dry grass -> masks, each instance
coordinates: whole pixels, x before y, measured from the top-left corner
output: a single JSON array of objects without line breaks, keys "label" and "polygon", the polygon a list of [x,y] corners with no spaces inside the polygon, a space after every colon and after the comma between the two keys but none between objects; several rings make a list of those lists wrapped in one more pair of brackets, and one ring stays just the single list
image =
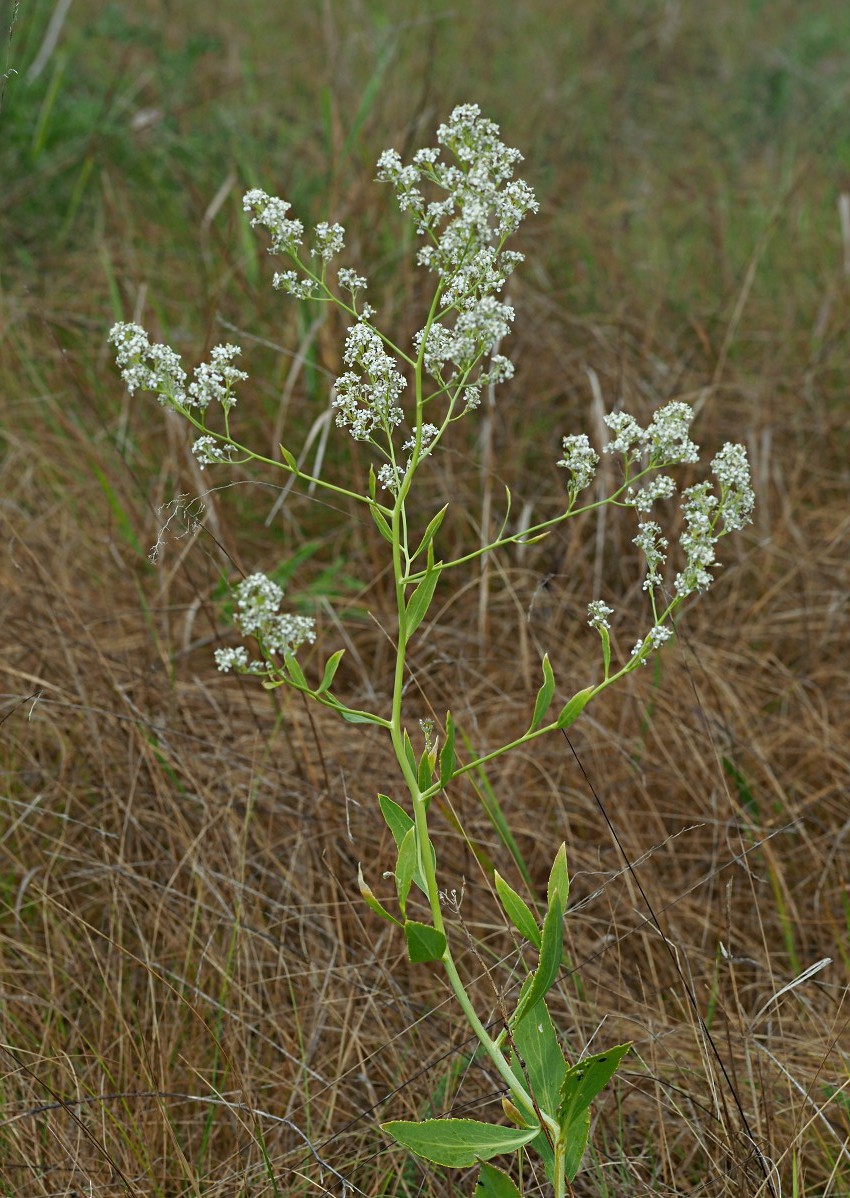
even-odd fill
[{"label": "dry grass", "polygon": [[[722,50],[729,27],[745,42],[750,18],[736,12],[674,31],[648,15],[620,14],[628,54],[582,4],[568,33],[540,0],[534,29],[501,9],[475,52],[475,15],[441,14],[415,39],[403,22],[374,96],[365,87],[382,61],[380,37],[364,59],[371,9],[295,6],[296,33],[280,49],[289,82],[274,99],[264,89],[283,69],[263,55],[261,18],[224,11],[207,20],[223,45],[186,67],[186,87],[168,111],[167,51],[178,56],[192,25],[178,15],[157,47],[127,39],[107,117],[65,155],[47,136],[2,212],[3,235],[13,249],[2,275],[2,655],[0,869],[0,1187],[10,1195],[446,1194],[471,1188],[405,1160],[376,1131],[382,1117],[483,1110],[499,1101],[498,1083],[471,1054],[438,974],[406,964],[402,943],[362,907],[354,881],[360,860],[377,891],[393,859],[373,795],[398,792],[388,745],[285,696],[213,674],[210,651],[227,636],[221,584],[241,567],[269,568],[315,541],[291,588],[317,611],[324,648],[348,644],[339,684],[353,703],[385,700],[390,683],[391,596],[379,548],[358,516],[294,494],[278,505],[277,479],[194,471],[183,431],[151,403],[124,401],[104,344],[111,315],[139,316],[197,357],[227,322],[273,344],[243,340],[252,376],[240,414],[255,444],[301,443],[324,402],[324,373],[337,369],[337,328],[305,326],[267,290],[268,265],[240,240],[236,198],[242,183],[288,184],[321,215],[327,161],[341,217],[362,230],[353,258],[380,259],[379,307],[409,331],[417,326],[415,280],[393,280],[398,235],[364,166],[383,145],[416,139],[458,98],[487,96],[548,197],[516,289],[518,383],[495,413],[487,447],[470,437],[434,471],[422,512],[450,497],[446,553],[480,543],[482,476],[497,519],[505,484],[539,517],[554,502],[559,435],[594,428],[594,389],[645,414],[661,399],[688,398],[700,407],[699,440],[713,448],[734,435],[750,445],[760,502],[755,527],[723,547],[727,567],[659,663],[594,705],[570,734],[495,764],[489,774],[537,885],[543,885],[555,845],[566,839],[571,871],[570,964],[554,1000],[569,1051],[632,1038],[636,1053],[597,1108],[593,1150],[574,1189],[581,1198],[674,1195],[836,1197],[850,1193],[848,594],[847,274],[843,274],[827,96],[790,106],[781,129],[736,123],[700,53],[765,80],[782,32],[765,19],[761,48]],[[594,676],[597,649],[580,616],[591,594],[617,599],[619,649],[629,648],[641,624],[629,525],[591,521],[491,565],[482,606],[477,569],[447,584],[411,658],[410,719],[451,710],[476,747],[499,743],[526,719],[543,650],[550,652],[564,698]],[[464,894],[456,930],[463,970],[493,1019],[522,969],[473,846],[519,884],[472,784],[452,793],[436,822],[442,876]],[[512,44],[519,111],[501,108],[494,89],[451,82],[458,62],[480,81],[485,52],[506,64]],[[674,71],[663,38],[710,77],[700,105]],[[570,46],[583,65],[587,116],[551,61]],[[133,110],[166,105],[162,131],[130,132]],[[331,445],[327,472],[363,471],[364,462]],[[606,145],[623,113],[644,131]],[[316,142],[321,85],[329,82],[323,145]],[[664,124],[668,93],[681,96],[682,119]],[[217,210],[208,205],[231,170],[234,188]],[[170,516],[157,567],[145,556]],[[17,34],[33,52],[44,22]],[[78,209],[68,199],[91,158]],[[161,512],[178,494],[205,502]],[[690,160],[675,155],[705,124]],[[153,4],[138,27],[161,30]],[[405,72],[422,79],[422,95],[410,95]]]}]

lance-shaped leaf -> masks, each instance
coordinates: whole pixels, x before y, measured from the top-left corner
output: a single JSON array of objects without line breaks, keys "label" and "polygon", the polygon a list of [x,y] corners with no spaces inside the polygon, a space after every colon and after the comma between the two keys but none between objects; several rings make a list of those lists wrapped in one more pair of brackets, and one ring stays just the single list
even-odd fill
[{"label": "lance-shaped leaf", "polygon": [[592,697],[596,689],[594,686],[589,686],[573,696],[562,709],[557,720],[557,729],[563,729],[569,727],[574,723]]},{"label": "lance-shaped leaf", "polygon": [[586,1143],[588,1122],[587,1114],[592,1101],[610,1080],[623,1058],[632,1046],[629,1042],[582,1060],[567,1071],[562,1083],[557,1118],[560,1129],[560,1138],[569,1150],[572,1140],[576,1142],[569,1154],[571,1163],[576,1172],[580,1164],[581,1154],[575,1159],[578,1149],[578,1142],[584,1137],[581,1153]]},{"label": "lance-shaped leaf", "polygon": [[439,755],[439,764],[440,768],[439,779],[441,788],[447,786],[453,775],[456,763],[455,746],[455,725],[451,712],[446,713],[446,737]]},{"label": "lance-shaped leaf", "polygon": [[586,1108],[583,1114],[576,1119],[570,1126],[567,1134],[563,1157],[565,1174],[571,1182],[574,1179],[581,1165],[582,1159],[587,1146],[590,1130],[590,1109]]},{"label": "lance-shaped leaf", "polygon": [[366,724],[379,725],[383,723],[382,719],[370,713],[354,709],[348,709],[338,705],[336,708],[343,720],[352,724]]},{"label": "lance-shaped leaf", "polygon": [[336,673],[345,650],[341,649],[332,654],[325,666],[322,679],[318,688],[315,694],[323,694],[328,691],[333,682]]},{"label": "lance-shaped leaf", "polygon": [[[386,795],[379,794],[378,798],[381,811],[395,841],[397,848],[400,849],[404,840],[408,833],[414,826],[414,821],[402,807]],[[420,870],[417,856],[412,878],[414,882],[423,892],[427,892]],[[432,859],[436,868],[436,855],[433,844],[429,843]]]},{"label": "lance-shaped leaf", "polygon": [[[552,1118],[556,1118],[561,1096],[561,1090],[568,1068],[546,1002],[541,999],[529,1011],[512,1033],[513,1044],[525,1068],[532,1093],[539,1109]],[[528,989],[533,981],[529,978],[524,985]]]},{"label": "lance-shaped leaf", "polygon": [[403,840],[408,831],[413,825],[413,819],[400,805],[386,795],[379,794],[378,799],[380,808],[384,818],[393,836],[397,847],[400,847]]},{"label": "lance-shaped leaf", "polygon": [[374,894],[370,886],[366,882],[362,872],[362,866],[358,863],[358,887],[362,897],[371,910],[382,918],[399,926],[403,925],[383,906]]},{"label": "lance-shaped leaf", "polygon": [[559,903],[563,914],[566,910],[569,893],[569,878],[566,857],[566,844],[562,842],[554,860],[547,885],[547,900],[549,907]]},{"label": "lance-shaped leaf", "polygon": [[499,1155],[513,1152],[530,1142],[538,1133],[538,1129],[512,1129],[468,1119],[433,1119],[420,1122],[394,1121],[382,1125],[382,1129],[400,1144],[419,1156],[441,1166],[453,1168],[465,1168]]},{"label": "lance-shaped leaf", "polygon": [[433,545],[428,546],[428,562],[424,576],[413,592],[405,610],[406,636],[409,638],[425,617],[431,602],[442,568],[442,562],[434,563],[433,558]]},{"label": "lance-shaped leaf", "polygon": [[434,767],[436,762],[436,749],[424,750],[419,761],[417,769],[417,782],[421,792],[428,790],[432,784]]},{"label": "lance-shaped leaf", "polygon": [[485,1162],[481,1167],[476,1186],[474,1198],[521,1198],[520,1192],[509,1176],[500,1170]]},{"label": "lance-shaped leaf", "polygon": [[610,672],[611,648],[609,630],[602,625],[598,628],[602,643],[604,673],[604,677],[607,681]]},{"label": "lance-shaped leaf", "polygon": [[503,907],[510,920],[523,937],[531,943],[536,949],[541,950],[541,932],[533,913],[518,893],[514,891],[497,871],[494,875],[494,881],[496,890]]},{"label": "lance-shaped leaf", "polygon": [[377,528],[381,535],[388,543],[393,544],[393,537],[392,528],[383,514],[376,505],[370,503],[370,511]]},{"label": "lance-shaped leaf", "polygon": [[415,560],[421,553],[429,548],[435,536],[441,525],[449,506],[447,503],[443,508],[439,510],[429,523],[419,545],[412,556],[411,560]]},{"label": "lance-shaped leaf", "polygon": [[414,921],[407,920],[404,925],[405,934],[407,942],[409,960],[413,963],[420,963],[441,960],[446,950],[446,936],[433,927]]},{"label": "lance-shaped leaf", "polygon": [[279,445],[280,452],[287,466],[293,471],[297,471],[298,468],[296,460],[293,454],[287,449],[283,445]]},{"label": "lance-shaped leaf", "polygon": [[296,658],[293,654],[286,654],[284,661],[285,668],[290,677],[297,686],[306,690],[310,689],[302,669]]},{"label": "lance-shaped leaf", "polygon": [[559,902],[549,907],[543,923],[541,945],[538,967],[530,977],[527,990],[522,992],[516,1009],[510,1021],[511,1027],[514,1031],[539,1001],[545,997],[557,978],[563,952],[563,911]]},{"label": "lance-shaped leaf", "polygon": [[547,654],[545,654],[542,663],[543,674],[544,680],[536,698],[532,721],[528,732],[534,731],[543,720],[551,703],[555,688],[555,680],[551,665]]},{"label": "lance-shaped leaf", "polygon": [[399,906],[404,916],[406,908],[406,903],[414,875],[417,871],[418,857],[415,826],[411,826],[399,846],[396,869],[396,881]]}]

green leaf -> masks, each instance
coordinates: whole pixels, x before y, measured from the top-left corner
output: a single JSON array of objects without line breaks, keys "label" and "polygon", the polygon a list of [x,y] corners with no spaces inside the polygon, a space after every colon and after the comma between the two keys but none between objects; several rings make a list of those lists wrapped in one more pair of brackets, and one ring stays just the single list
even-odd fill
[{"label": "green leaf", "polygon": [[567,1070],[561,1088],[557,1117],[562,1137],[568,1142],[571,1128],[582,1117],[592,1101],[610,1080],[623,1058],[631,1048],[631,1043],[625,1043],[585,1059]]},{"label": "green leaf", "polygon": [[[562,1050],[546,1002],[541,999],[532,1007],[512,1033],[513,1043],[526,1068],[531,1091],[539,1108],[554,1119],[559,1108],[561,1089],[568,1067]],[[532,982],[529,978],[524,985],[530,989]]]},{"label": "green leaf", "polygon": [[377,485],[377,478],[372,464],[370,464],[368,478],[368,495],[373,501],[376,499]]},{"label": "green leaf", "polygon": [[409,735],[406,729],[403,732],[403,745],[406,758],[409,765],[415,775],[417,771],[417,763],[415,753]]},{"label": "green leaf", "polygon": [[285,667],[290,677],[298,686],[310,691],[305,675],[294,655],[289,654],[285,656]]},{"label": "green leaf", "polygon": [[380,809],[387,825],[393,836],[398,849],[407,833],[413,826],[414,821],[402,807],[386,795],[379,794],[378,798]]},{"label": "green leaf", "polygon": [[528,732],[535,730],[542,721],[551,703],[555,688],[555,680],[551,665],[549,661],[548,654],[544,654],[542,665],[544,680],[536,699],[532,721]]},{"label": "green leaf", "polygon": [[382,1125],[382,1129],[404,1147],[419,1156],[441,1166],[455,1168],[466,1168],[501,1154],[511,1153],[522,1147],[539,1134],[538,1129],[513,1129],[467,1119],[433,1119],[420,1122],[395,1121]]},{"label": "green leaf", "polygon": [[604,672],[604,676],[607,681],[610,673],[610,665],[611,653],[610,636],[608,630],[603,626],[599,628],[602,645]]},{"label": "green leaf", "polygon": [[547,889],[547,902],[549,907],[559,904],[563,915],[566,910],[569,893],[569,878],[566,859],[566,844],[562,842],[556,855],[549,877]]},{"label": "green leaf", "polygon": [[474,1198],[521,1198],[520,1192],[507,1174],[486,1163],[483,1163],[478,1177]]},{"label": "green leaf", "polygon": [[373,520],[382,536],[388,543],[393,544],[393,535],[391,527],[381,511],[374,504],[370,504],[370,510]]},{"label": "green leaf", "polygon": [[400,922],[385,908],[376,897],[364,878],[361,865],[358,863],[358,887],[362,897],[371,910],[382,918],[391,922],[398,926],[402,926]]},{"label": "green leaf", "polygon": [[403,916],[405,915],[406,903],[414,875],[417,871],[417,848],[415,827],[411,826],[399,846],[396,869],[396,881],[399,905]]},{"label": "green leaf", "polygon": [[297,462],[293,454],[287,449],[283,445],[279,445],[279,448],[284,461],[289,468],[294,471],[298,471]]},{"label": "green leaf", "polygon": [[523,899],[509,885],[497,871],[494,875],[495,888],[505,911],[511,921],[523,937],[540,950],[541,946],[541,933],[534,915]]},{"label": "green leaf", "polygon": [[417,780],[420,791],[424,792],[432,785],[435,760],[433,752],[426,749],[422,754],[418,763],[417,776]]},{"label": "green leaf", "polygon": [[339,714],[345,721],[354,724],[369,724],[376,725],[381,723],[380,719],[369,713],[352,709],[338,707]]},{"label": "green leaf", "polygon": [[455,725],[451,712],[446,713],[446,738],[439,755],[440,770],[439,779],[441,788],[447,786],[451,779],[456,765],[455,744]]},{"label": "green leaf", "polygon": [[572,697],[562,709],[557,720],[557,729],[563,729],[569,727],[574,723],[594,694],[596,687],[589,686]]},{"label": "green leaf", "polygon": [[422,552],[428,549],[441,525],[450,504],[446,504],[432,519],[429,523],[422,538],[421,542],[412,556],[411,560],[415,560]]},{"label": "green leaf", "polygon": [[590,1131],[590,1111],[589,1106],[570,1126],[565,1147],[564,1160],[564,1168],[567,1177],[572,1181],[578,1172],[586,1149]]},{"label": "green leaf", "polygon": [[443,933],[439,932],[434,927],[413,921],[408,920],[403,924],[407,941],[409,960],[413,963],[420,963],[441,960],[446,950],[446,939]]},{"label": "green leaf", "polygon": [[563,912],[559,904],[549,907],[543,924],[541,950],[537,969],[532,975],[527,989],[521,996],[511,1022],[512,1029],[517,1028],[521,1022],[550,989],[556,980],[561,962],[563,950]]},{"label": "green leaf", "polygon": [[315,694],[324,694],[331,686],[337,670],[345,651],[344,649],[340,649],[333,654],[328,660],[326,664],[321,682]]},{"label": "green leaf", "polygon": [[442,562],[433,566],[429,565],[424,577],[415,589],[405,609],[406,638],[409,638],[425,617],[431,602],[441,572]]}]

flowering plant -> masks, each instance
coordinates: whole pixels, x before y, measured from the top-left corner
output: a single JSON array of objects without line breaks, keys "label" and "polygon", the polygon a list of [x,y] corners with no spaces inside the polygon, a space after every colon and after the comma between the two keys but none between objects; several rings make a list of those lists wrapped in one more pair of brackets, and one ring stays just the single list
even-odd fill
[{"label": "flowering plant", "polygon": [[[446,927],[428,816],[431,799],[483,764],[574,722],[594,696],[647,661],[674,634],[673,616],[689,596],[709,588],[719,538],[749,523],[753,502],[746,451],[727,443],[710,463],[713,479],[690,486],[681,495],[680,569],[671,579],[666,569],[670,544],[653,512],[677,491],[670,469],[699,462],[699,447],[689,438],[693,412],[685,402],[671,402],[657,410],[646,428],[622,410],[604,417],[613,437],[601,450],[619,459],[622,475],[612,495],[583,502],[601,460],[585,434],[563,437],[564,501],[560,514],[516,533],[503,529],[492,542],[452,561],[437,556],[441,527],[448,505],[433,513],[421,538],[412,537],[411,493],[421,463],[451,437],[454,424],[476,411],[483,390],[509,381],[514,365],[499,350],[514,321],[514,310],[500,296],[523,255],[504,247],[527,214],[539,207],[529,185],[513,176],[522,155],[500,142],[499,129],[473,105],[463,105],[437,131],[437,147],[422,149],[406,165],[394,149],[379,158],[377,178],[390,184],[422,241],[417,260],[434,278],[426,322],[406,349],[390,340],[364,296],[368,280],[351,267],[329,267],[345,248],[341,225],[320,222],[309,236],[286,202],[254,188],[243,199],[251,223],[268,231],[271,253],[287,260],[272,285],[299,300],[335,304],[350,320],[343,351],[346,370],[336,381],[332,401],[337,423],[372,456],[366,494],[303,472],[292,452],[282,447],[280,459],[261,455],[239,442],[234,426],[235,388],[248,376],[234,365],[239,347],[219,344],[189,382],[178,355],[134,324],[118,323],[109,333],[126,386],[153,392],[197,431],[193,451],[201,467],[255,461],[272,464],[298,479],[367,507],[390,556],[398,622],[391,699],[385,712],[353,708],[332,688],[343,650],[331,653],[318,680],[307,679],[297,650],[316,639],[313,619],[281,612],[283,590],[260,572],[235,586],[235,622],[258,651],[241,646],[216,650],[218,669],[257,675],[267,687],[289,686],[353,722],[374,725],[386,732],[409,796],[407,806],[379,795],[379,807],[396,843],[394,911],[377,898],[360,871],[359,890],[374,915],[399,927],[411,961],[440,963],[470,1027],[505,1086],[504,1110],[512,1126],[455,1118],[388,1122],[384,1131],[415,1154],[446,1168],[479,1166],[478,1198],[506,1198],[521,1193],[511,1176],[488,1162],[499,1155],[531,1151],[539,1157],[558,1198],[569,1193],[588,1141],[590,1105],[631,1047],[625,1043],[569,1063],[547,1008],[547,995],[558,978],[569,889],[565,849],[561,844],[550,871],[543,922],[502,876],[494,874],[495,889],[508,921],[539,955],[499,1033],[484,1026],[457,966]],[[634,542],[642,554],[649,615],[646,632],[620,666],[612,664],[608,604],[591,598],[587,621],[601,639],[600,678],[553,709],[557,683],[547,654],[530,722],[514,739],[463,765],[457,760],[453,716],[446,714],[441,744],[427,731],[424,750],[417,755],[405,719],[406,654],[445,574],[478,556],[541,537],[571,517],[607,503],[633,508],[638,517]],[[410,899],[415,886],[425,897],[428,918],[414,913]]]}]

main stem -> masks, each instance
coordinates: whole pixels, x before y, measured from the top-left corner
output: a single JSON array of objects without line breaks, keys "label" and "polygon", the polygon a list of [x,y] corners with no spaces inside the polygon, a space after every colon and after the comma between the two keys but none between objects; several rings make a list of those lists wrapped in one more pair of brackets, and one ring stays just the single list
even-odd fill
[{"label": "main stem", "polygon": [[[458,972],[446,935],[434,862],[430,848],[430,840],[427,822],[427,804],[417,778],[405,751],[402,721],[402,700],[406,654],[408,639],[405,586],[406,564],[402,559],[402,533],[405,493],[402,488],[392,511],[392,550],[398,620],[398,633],[390,731],[395,754],[411,795],[417,842],[419,870],[424,881],[434,926],[447,940],[442,961],[448,980],[469,1024],[492,1063],[509,1088],[513,1100],[532,1126],[539,1122],[539,1116],[522,1080],[511,1067],[507,1059],[478,1016]],[[417,372],[417,410],[420,406],[421,386],[421,367]]]}]

